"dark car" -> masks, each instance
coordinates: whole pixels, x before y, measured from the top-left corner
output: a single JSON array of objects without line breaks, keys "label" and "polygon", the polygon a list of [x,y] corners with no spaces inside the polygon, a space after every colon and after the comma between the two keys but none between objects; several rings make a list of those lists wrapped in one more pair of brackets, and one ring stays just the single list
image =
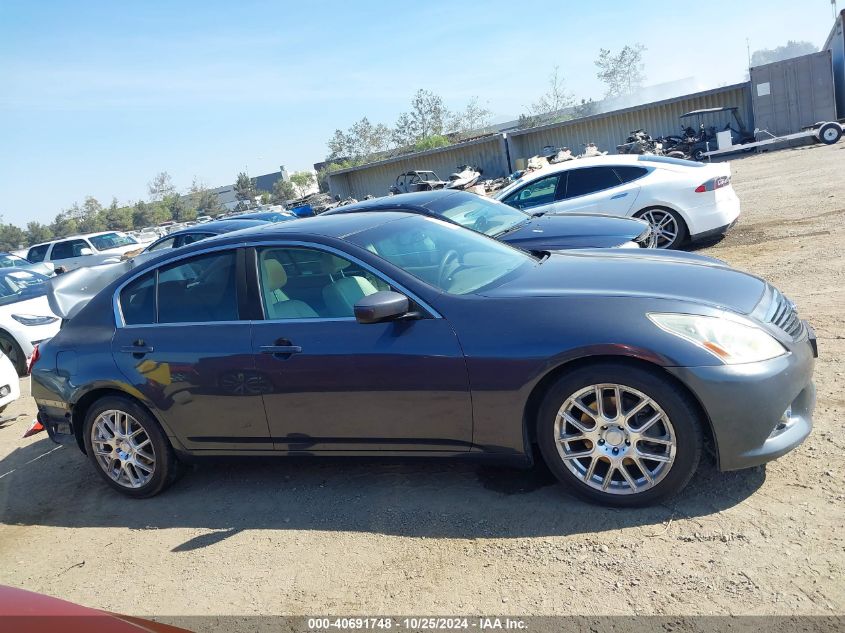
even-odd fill
[{"label": "dark car", "polygon": [[526,250],[542,251],[578,248],[653,247],[654,243],[648,222],[639,219],[595,214],[568,213],[561,215],[532,215],[494,200],[467,191],[438,190],[397,195],[360,202],[326,211],[323,215],[376,211],[405,211],[447,220]]},{"label": "dark car", "polygon": [[372,455],[491,458],[525,466],[532,463],[532,445],[537,443],[549,468],[579,496],[618,507],[653,503],[683,488],[697,468],[704,441],[712,442],[722,471],[759,465],[792,450],[811,432],[815,335],[788,300],[765,281],[695,254],[615,249],[581,250],[535,256],[454,224],[414,214],[380,212],[317,217],[210,238],[145,263],[111,282],[44,344],[31,376],[39,420],[54,440],[76,442],[106,482],[130,496],[154,496],[173,480],[179,458],[206,455]]},{"label": "dark car", "polygon": [[295,215],[287,214],[275,211],[259,211],[257,212],[240,214],[226,218],[227,221],[260,220],[273,223],[290,221],[298,218]]},{"label": "dark car", "polygon": [[237,220],[229,219],[212,221],[196,225],[170,233],[146,246],[141,252],[148,253],[183,247],[198,241],[221,234],[256,226],[261,226],[269,221],[256,218],[242,218]]}]

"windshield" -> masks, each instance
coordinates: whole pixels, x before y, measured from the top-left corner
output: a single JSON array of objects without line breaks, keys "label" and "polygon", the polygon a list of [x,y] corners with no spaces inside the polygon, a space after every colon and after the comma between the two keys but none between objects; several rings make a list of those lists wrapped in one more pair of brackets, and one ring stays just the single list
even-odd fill
[{"label": "windshield", "polygon": [[444,292],[459,295],[468,294],[493,285],[521,267],[534,264],[537,260],[524,252],[455,225],[435,219],[416,216],[392,221],[347,237],[347,240],[376,254],[410,274]]},{"label": "windshield", "polygon": [[0,268],[19,267],[27,267],[33,265],[29,261],[13,254],[8,253],[0,255]]},{"label": "windshield", "polygon": [[130,245],[138,244],[137,240],[130,236],[118,233],[108,233],[103,235],[88,237],[89,240],[98,251],[103,251]]},{"label": "windshield", "polygon": [[469,198],[459,197],[459,203],[455,204],[451,201],[453,196],[439,199],[427,206],[432,211],[464,227],[492,236],[500,235],[528,221],[529,216],[523,212],[501,203],[479,196],[473,195]]},{"label": "windshield", "polygon": [[0,273],[0,305],[5,305],[42,296],[46,294],[48,277],[31,271],[17,269],[19,270],[5,270]]}]

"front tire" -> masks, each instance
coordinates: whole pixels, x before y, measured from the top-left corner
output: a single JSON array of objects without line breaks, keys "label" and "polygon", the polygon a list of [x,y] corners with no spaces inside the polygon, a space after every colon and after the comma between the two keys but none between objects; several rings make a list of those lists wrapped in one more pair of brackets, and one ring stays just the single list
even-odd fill
[{"label": "front tire", "polygon": [[27,359],[20,346],[14,338],[5,332],[0,333],[0,349],[12,363],[16,370],[19,376],[25,376],[27,372]]},{"label": "front tire", "polygon": [[154,496],[166,488],[176,478],[177,464],[173,449],[162,429],[150,413],[130,398],[122,396],[107,396],[95,402],[86,414],[83,431],[86,453],[100,476],[114,489],[130,497],[143,498]]},{"label": "front tire", "polygon": [[638,212],[635,216],[649,222],[655,243],[654,248],[663,249],[678,249],[687,240],[687,227],[682,217],[676,211],[660,207],[651,207]]},{"label": "front tire", "polygon": [[823,144],[830,145],[834,144],[839,141],[842,135],[842,128],[837,123],[829,122],[819,128],[818,134],[818,138]]},{"label": "front tire", "polygon": [[616,362],[602,362],[562,375],[548,391],[538,414],[536,436],[544,459],[550,469],[572,492],[586,501],[616,507],[635,507],[653,504],[674,495],[686,486],[698,466],[702,443],[700,416],[689,395],[668,379],[651,370]]}]

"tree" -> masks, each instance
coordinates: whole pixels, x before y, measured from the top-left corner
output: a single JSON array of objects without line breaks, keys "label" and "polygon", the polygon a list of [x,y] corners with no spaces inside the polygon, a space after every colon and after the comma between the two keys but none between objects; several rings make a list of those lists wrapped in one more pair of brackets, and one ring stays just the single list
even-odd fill
[{"label": "tree", "polygon": [[149,196],[151,201],[161,201],[166,197],[175,193],[175,189],[171,177],[168,172],[164,171],[158,173],[152,181],[148,183],[148,188]]},{"label": "tree", "polygon": [[305,196],[309,190],[315,185],[316,181],[314,174],[308,171],[295,172],[290,177],[290,181],[296,189],[299,197]]},{"label": "tree", "polygon": [[450,142],[448,138],[442,135],[432,135],[418,140],[414,143],[413,148],[414,151],[423,151],[443,147],[450,145]]},{"label": "tree", "polygon": [[374,125],[365,117],[355,123],[345,132],[339,129],[335,130],[334,134],[327,144],[330,150],[329,159],[350,159],[363,162],[369,159],[375,154],[387,150],[390,144],[390,130],[383,124]]},{"label": "tree", "polygon": [[606,85],[605,98],[612,98],[633,94],[640,88],[645,78],[642,56],[647,47],[639,43],[632,45],[625,45],[617,55],[613,55],[609,49],[601,48],[599,56],[594,63],[600,69],[596,76]]},{"label": "tree", "polygon": [[27,236],[23,230],[16,226],[11,224],[2,224],[0,227],[0,250],[5,251],[9,251],[16,250],[26,244],[26,240]]},{"label": "tree", "polygon": [[427,90],[419,89],[412,99],[410,112],[400,114],[391,136],[398,146],[404,146],[430,136],[438,136],[443,134],[447,122],[451,116],[441,97]]},{"label": "tree", "polygon": [[26,240],[27,244],[31,245],[49,241],[53,239],[53,234],[48,226],[36,221],[32,221],[27,224],[26,233]]},{"label": "tree", "polygon": [[101,231],[106,229],[104,214],[103,216],[104,209],[97,199],[91,196],[87,196],[84,201],[77,219],[77,226],[79,231],[85,233],[91,233]]},{"label": "tree", "polygon": [[283,204],[288,201],[296,199],[298,197],[295,187],[292,182],[280,178],[274,183],[271,195],[271,202],[275,204]]},{"label": "tree", "polygon": [[489,126],[492,113],[490,110],[480,105],[478,97],[472,97],[464,110],[454,113],[450,119],[449,125],[450,131],[457,132],[460,137],[465,137],[473,133]]},{"label": "tree", "polygon": [[170,218],[177,222],[183,222],[195,219],[197,214],[196,210],[190,203],[189,197],[180,195],[173,192],[161,201],[161,205]]},{"label": "tree", "polygon": [[251,179],[246,172],[240,172],[237,176],[236,182],[234,188],[237,200],[244,203],[244,206],[248,209],[255,199],[258,194],[254,179]]},{"label": "tree", "polygon": [[131,207],[119,207],[117,199],[113,198],[111,204],[104,212],[104,222],[107,230],[129,230],[133,228]]},{"label": "tree", "polygon": [[559,67],[555,66],[549,77],[549,89],[528,107],[528,113],[520,116],[519,127],[533,127],[571,118],[571,115],[566,114],[562,111],[572,106],[575,102],[573,95],[566,91],[564,78],[559,74]]},{"label": "tree", "polygon": [[751,58],[751,67],[779,61],[817,52],[817,47],[812,43],[805,41],[797,41],[789,40],[786,45],[779,46],[773,49],[760,49],[753,52]]},{"label": "tree", "polygon": [[190,195],[192,199],[193,205],[196,210],[197,215],[208,215],[214,217],[220,214],[224,210],[216,193],[209,189],[201,182],[195,178],[190,189]]},{"label": "tree", "polygon": [[133,224],[135,228],[142,228],[156,225],[166,220],[170,219],[166,212],[163,208],[158,205],[139,201],[133,206],[132,213]]}]

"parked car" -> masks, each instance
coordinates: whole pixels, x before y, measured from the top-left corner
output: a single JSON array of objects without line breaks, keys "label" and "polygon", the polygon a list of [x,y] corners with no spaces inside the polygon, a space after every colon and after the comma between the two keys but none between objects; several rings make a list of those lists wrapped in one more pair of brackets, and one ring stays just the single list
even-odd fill
[{"label": "parked car", "polygon": [[639,219],[576,213],[561,215],[530,214],[488,198],[464,191],[446,189],[377,198],[325,211],[324,215],[377,211],[404,211],[442,219],[479,232],[525,250],[543,251],[576,248],[620,247],[651,247],[655,243],[648,222]]},{"label": "parked car", "polygon": [[102,478],[115,489],[134,497],[154,496],[174,480],[177,459],[200,455],[352,455],[483,456],[525,466],[532,463],[532,443],[537,443],[548,466],[576,495],[616,507],[654,503],[682,489],[696,470],[705,438],[712,438],[719,468],[728,471],[762,464],[795,448],[810,433],[814,396],[815,335],[784,296],[765,281],[698,254],[610,249],[571,251],[535,256],[449,222],[398,212],[316,217],[210,238],[151,260],[113,280],[41,347],[32,371],[32,390],[40,421],[55,441],[77,443]]},{"label": "parked car", "polygon": [[395,195],[403,193],[408,193],[420,191],[426,191],[445,188],[450,182],[444,181],[433,171],[422,171],[416,170],[414,171],[404,172],[397,177],[393,185],[389,188],[389,192]]},{"label": "parked car", "polygon": [[9,405],[20,397],[20,384],[18,373],[12,362],[0,350],[0,413],[2,413]]},{"label": "parked car", "polygon": [[646,155],[614,155],[567,161],[527,173],[494,195],[497,200],[531,213],[601,212],[613,215],[639,217],[649,222],[655,236],[657,248],[679,248],[689,239],[695,241],[724,234],[739,218],[740,202],[731,184],[731,172],[729,163],[700,163],[662,156]]},{"label": "parked car", "polygon": [[118,231],[103,232],[71,236],[62,239],[36,245],[29,249],[26,259],[34,263],[49,262],[62,267],[66,270],[72,270],[81,267],[92,266],[111,261],[117,261],[124,252],[139,248],[139,243],[135,238]]},{"label": "parked car", "polygon": [[296,219],[298,217],[291,213],[284,213],[276,211],[256,211],[258,212],[245,213],[232,216],[226,219],[233,220],[262,220],[268,222],[284,222]]},{"label": "parked car", "polygon": [[155,241],[142,250],[130,251],[123,257],[126,259],[142,255],[151,257],[165,250],[179,248],[207,238],[229,232],[268,224],[268,221],[255,219],[243,219],[236,221],[232,218],[221,220],[204,223],[173,232]]},{"label": "parked car", "polygon": [[33,633],[51,631],[60,631],[64,633],[191,633],[185,629],[135,616],[127,616],[91,608],[49,596],[17,588],[0,585],[0,619],[13,630],[23,633]]},{"label": "parked car", "polygon": [[56,274],[56,268],[53,264],[49,262],[33,263],[24,258],[12,253],[0,253],[0,268],[17,268],[34,271],[49,277]]},{"label": "parked car", "polygon": [[59,331],[60,320],[50,309],[46,295],[48,286],[48,277],[32,271],[21,269],[8,268],[0,270],[0,350],[12,362],[20,376],[27,372],[27,363],[32,354],[35,345]]}]

